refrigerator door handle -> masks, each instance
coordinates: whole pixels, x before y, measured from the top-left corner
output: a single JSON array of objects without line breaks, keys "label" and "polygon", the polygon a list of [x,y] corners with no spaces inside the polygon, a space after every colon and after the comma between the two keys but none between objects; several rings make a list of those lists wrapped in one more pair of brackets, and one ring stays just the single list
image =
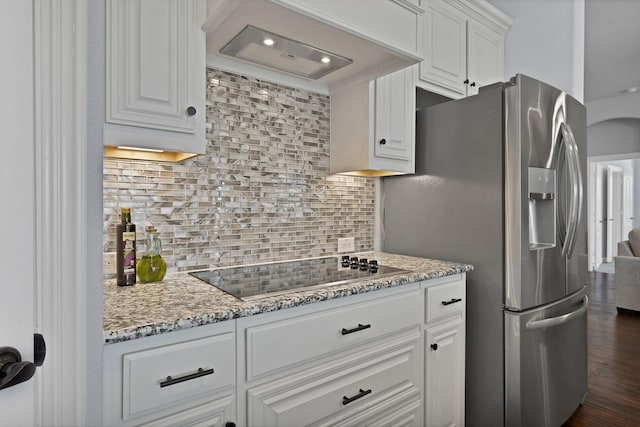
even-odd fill
[{"label": "refrigerator door handle", "polygon": [[582,181],[582,173],[580,167],[578,148],[573,132],[568,124],[562,123],[560,127],[566,151],[566,158],[569,168],[571,192],[571,197],[567,232],[565,242],[562,251],[562,255],[571,258],[576,242],[576,234],[581,217],[582,211],[583,192]]},{"label": "refrigerator door handle", "polygon": [[560,316],[539,320],[531,320],[526,323],[526,330],[532,330],[551,327],[557,326],[565,323],[579,316],[587,310],[589,304],[589,300],[587,295],[585,295],[582,303],[581,307],[574,311]]}]

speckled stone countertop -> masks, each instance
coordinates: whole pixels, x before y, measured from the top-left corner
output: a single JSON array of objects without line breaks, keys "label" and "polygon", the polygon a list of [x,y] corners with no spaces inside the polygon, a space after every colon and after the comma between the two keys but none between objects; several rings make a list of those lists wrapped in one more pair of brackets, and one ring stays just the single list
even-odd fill
[{"label": "speckled stone countertop", "polygon": [[139,284],[129,287],[118,287],[113,279],[104,282],[104,342],[109,344],[227,320],[347,296],[470,271],[474,268],[469,265],[428,259],[382,253],[367,252],[356,255],[378,260],[380,264],[410,271],[382,278],[366,280],[323,288],[312,289],[244,302],[186,273],[169,273],[161,283]]}]

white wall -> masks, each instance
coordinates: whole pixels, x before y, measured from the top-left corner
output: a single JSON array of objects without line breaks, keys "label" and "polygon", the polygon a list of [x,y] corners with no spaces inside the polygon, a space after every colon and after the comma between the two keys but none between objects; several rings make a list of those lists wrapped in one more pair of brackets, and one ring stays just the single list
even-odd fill
[{"label": "white wall", "polygon": [[634,93],[632,94],[626,94],[594,101],[587,104],[587,126],[607,120],[619,118],[635,118],[640,119],[640,93]]},{"label": "white wall", "polygon": [[620,161],[607,160],[602,163],[622,166],[625,170],[625,175],[633,175],[634,193],[633,209],[634,215],[633,227],[640,227],[640,119],[617,119],[600,122],[587,127],[588,148],[587,155],[596,161],[598,156],[606,156],[617,159],[631,159]]},{"label": "white wall", "polygon": [[587,153],[588,157],[607,155],[631,153],[640,153],[640,119],[616,119],[600,122],[587,127]]},{"label": "white wall", "polygon": [[548,83],[565,91],[583,103],[584,96],[584,27],[585,13],[584,0],[489,0],[489,2],[514,19],[512,26],[507,35],[505,47],[505,80],[519,72]]}]

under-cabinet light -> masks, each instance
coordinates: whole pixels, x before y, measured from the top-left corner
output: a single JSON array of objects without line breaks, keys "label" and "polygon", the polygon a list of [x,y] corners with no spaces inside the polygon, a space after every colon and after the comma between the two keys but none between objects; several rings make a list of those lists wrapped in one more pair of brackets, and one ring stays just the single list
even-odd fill
[{"label": "under-cabinet light", "polygon": [[157,149],[145,148],[134,147],[128,146],[119,146],[116,148],[127,150],[139,151],[154,152],[158,153],[162,153],[166,150]]},{"label": "under-cabinet light", "polygon": [[178,152],[156,149],[140,149],[135,147],[121,146],[104,146],[104,154],[105,158],[119,158],[133,160],[146,160],[155,161],[180,162],[189,158],[196,156],[196,153]]}]

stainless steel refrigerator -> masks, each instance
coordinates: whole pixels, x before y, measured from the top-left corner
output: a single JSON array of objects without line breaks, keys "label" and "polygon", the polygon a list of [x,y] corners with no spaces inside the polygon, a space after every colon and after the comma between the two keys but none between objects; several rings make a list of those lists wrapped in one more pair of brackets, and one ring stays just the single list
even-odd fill
[{"label": "stainless steel refrigerator", "polygon": [[467,426],[559,426],[570,417],[583,399],[587,388],[587,355],[586,312],[588,304],[586,204],[586,108],[566,93],[534,79],[518,74],[508,82],[482,88],[478,95],[421,109],[416,114],[416,175],[383,178],[383,245],[386,252],[458,261],[474,265],[475,269],[467,275],[465,420]]}]

